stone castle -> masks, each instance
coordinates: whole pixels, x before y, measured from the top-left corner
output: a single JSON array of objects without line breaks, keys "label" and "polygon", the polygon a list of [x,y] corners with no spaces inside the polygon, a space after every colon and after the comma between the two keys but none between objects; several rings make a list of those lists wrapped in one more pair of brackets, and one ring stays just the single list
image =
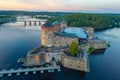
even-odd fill
[{"label": "stone castle", "polygon": [[[60,62],[64,67],[69,68],[76,70],[82,71],[89,72],[89,62],[87,50],[92,47],[93,48],[98,50],[99,49],[105,49],[107,48],[106,43],[106,41],[102,40],[99,39],[94,37],[94,29],[90,27],[83,27],[79,28],[75,27],[67,27],[67,23],[64,21],[60,22],[56,21],[51,24],[52,23],[47,22],[41,26],[41,45],[43,46],[40,46],[28,52],[27,56],[24,58],[23,59],[23,66],[39,66],[47,64],[54,65],[56,65]],[[72,42],[74,42],[78,43],[78,44],[79,51],[76,57],[72,56],[69,55],[69,47]]]},{"label": "stone castle", "polygon": [[[86,27],[76,28],[78,27],[69,28],[67,27],[67,23],[64,21],[60,22],[60,23],[57,21],[53,22],[52,24],[48,22],[47,22],[41,26],[41,43],[43,46],[52,47],[68,46],[73,42],[77,42],[78,44],[82,42],[84,42],[88,39],[92,39],[94,36],[94,29],[90,27]],[[87,37],[80,37],[84,35]],[[71,31],[71,32],[68,31],[72,30]],[[67,30],[66,32],[64,31]]]},{"label": "stone castle", "polygon": [[53,45],[53,47],[68,46],[70,44],[72,43],[70,42],[74,42],[72,41],[77,42],[78,42],[78,39],[76,35],[74,34],[66,33],[62,32],[62,28],[63,29],[67,27],[67,23],[64,21],[63,21],[60,23],[57,21],[53,22],[52,24],[48,22],[47,22],[43,25],[41,27],[41,43],[43,46],[52,47]]}]

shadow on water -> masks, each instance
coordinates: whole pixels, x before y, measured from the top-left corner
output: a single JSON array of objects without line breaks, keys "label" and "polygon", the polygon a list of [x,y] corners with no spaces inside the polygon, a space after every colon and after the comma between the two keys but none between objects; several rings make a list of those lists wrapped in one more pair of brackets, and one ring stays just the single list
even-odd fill
[{"label": "shadow on water", "polygon": [[70,74],[74,76],[79,76],[84,78],[86,73],[87,72],[75,70],[63,67],[62,68],[62,72],[64,72],[66,74],[72,73]]},{"label": "shadow on water", "polygon": [[110,47],[103,49],[97,49],[93,51],[93,52],[89,54],[90,56],[93,55],[104,55],[106,51],[106,49],[108,49]]},{"label": "shadow on water", "polygon": [[54,74],[52,75],[52,79],[49,80],[57,80],[55,79],[60,80],[85,80],[85,78],[86,72],[79,71],[67,68],[63,67],[61,67],[61,72],[56,72],[51,74]]}]

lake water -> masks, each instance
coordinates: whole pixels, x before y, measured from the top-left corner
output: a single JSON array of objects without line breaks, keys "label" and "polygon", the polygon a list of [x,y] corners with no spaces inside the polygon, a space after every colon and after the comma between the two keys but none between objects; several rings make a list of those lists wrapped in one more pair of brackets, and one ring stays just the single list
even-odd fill
[{"label": "lake water", "polygon": [[[105,52],[105,53],[96,54],[92,55],[89,56],[90,68],[90,72],[88,73],[81,72],[64,68],[63,67],[61,72],[49,73],[45,73],[43,74],[39,73],[35,75],[29,74],[31,75],[25,76],[24,75],[18,76],[6,77],[0,78],[0,80],[120,80],[120,28],[114,28],[112,29],[111,29],[99,32],[95,32],[95,35],[102,39],[109,41],[111,45]],[[8,25],[9,26],[1,26],[0,29],[0,70],[5,69],[17,68],[20,67],[20,64],[17,64],[17,60],[21,57],[27,56],[26,55],[26,53],[33,48],[34,48],[39,45],[40,45],[40,31],[38,30],[30,30],[26,29],[23,27],[18,27],[14,26],[12,27]]]}]

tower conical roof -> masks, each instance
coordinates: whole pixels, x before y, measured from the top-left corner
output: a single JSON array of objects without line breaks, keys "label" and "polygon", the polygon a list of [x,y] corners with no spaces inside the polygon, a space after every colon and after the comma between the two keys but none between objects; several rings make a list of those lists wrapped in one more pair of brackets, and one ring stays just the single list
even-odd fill
[{"label": "tower conical roof", "polygon": [[56,22],[55,20],[52,24],[54,25],[55,24],[58,24],[56,25],[60,24],[60,22],[56,20]]},{"label": "tower conical roof", "polygon": [[41,26],[48,27],[52,27],[52,24],[50,22],[47,22]]}]

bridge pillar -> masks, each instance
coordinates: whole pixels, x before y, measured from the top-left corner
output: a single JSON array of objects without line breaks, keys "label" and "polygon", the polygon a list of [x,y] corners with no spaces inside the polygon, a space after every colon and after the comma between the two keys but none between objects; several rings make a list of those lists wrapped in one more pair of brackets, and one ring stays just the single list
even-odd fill
[{"label": "bridge pillar", "polygon": [[17,76],[21,75],[20,74],[19,71],[16,75]]},{"label": "bridge pillar", "polygon": [[8,77],[12,76],[12,73],[10,73],[9,72]]},{"label": "bridge pillar", "polygon": [[1,75],[0,73],[0,77],[3,77],[2,73]]},{"label": "bridge pillar", "polygon": [[25,22],[24,20],[24,26],[28,25],[27,24],[26,20]]},{"label": "bridge pillar", "polygon": [[60,70],[62,69],[57,69],[58,72],[62,71]]},{"label": "bridge pillar", "polygon": [[34,21],[34,25],[36,26],[36,21]]},{"label": "bridge pillar", "polygon": [[39,25],[41,25],[41,21],[39,21]]},{"label": "bridge pillar", "polygon": [[30,27],[32,24],[30,20],[29,23]]},{"label": "bridge pillar", "polygon": [[48,70],[49,74],[50,73],[54,71],[51,69]]},{"label": "bridge pillar", "polygon": [[28,72],[25,72],[25,75],[28,75]]},{"label": "bridge pillar", "polygon": [[54,72],[54,69],[52,69],[51,72]]},{"label": "bridge pillar", "polygon": [[42,71],[41,69],[40,73],[44,73],[43,69]]},{"label": "bridge pillar", "polygon": [[36,74],[36,71],[33,71],[33,74]]}]

